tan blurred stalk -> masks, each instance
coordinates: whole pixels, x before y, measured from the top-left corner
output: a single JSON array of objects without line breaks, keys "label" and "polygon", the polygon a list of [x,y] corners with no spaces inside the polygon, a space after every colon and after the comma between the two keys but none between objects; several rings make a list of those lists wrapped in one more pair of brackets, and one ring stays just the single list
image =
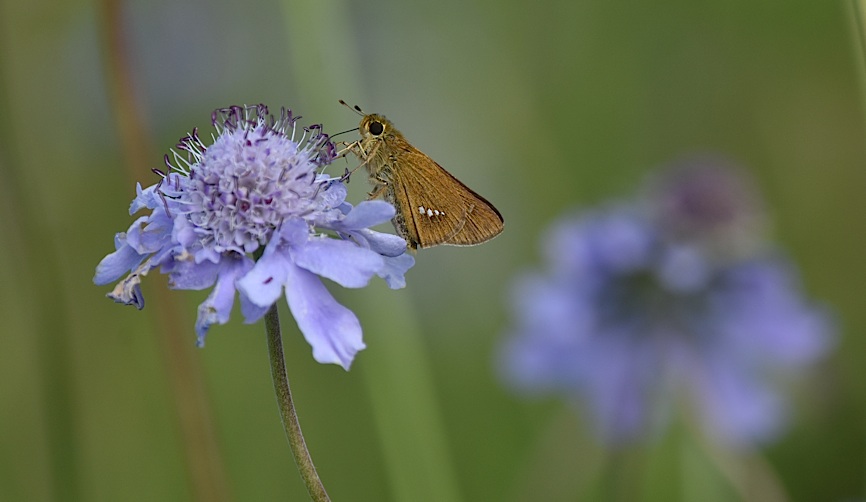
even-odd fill
[{"label": "tan blurred stalk", "polygon": [[[217,440],[211,407],[202,378],[202,369],[194,348],[190,332],[191,320],[163,295],[153,295],[155,307],[149,311],[154,314],[159,328],[156,333],[161,353],[171,386],[177,421],[193,499],[203,501],[226,501],[231,499],[225,467]],[[116,0],[100,1],[101,16],[100,23],[105,62],[105,76],[123,150],[124,162],[131,183],[154,178],[150,168],[159,157],[153,154],[152,141],[136,99],[134,82],[123,36],[124,23],[120,2]]]}]

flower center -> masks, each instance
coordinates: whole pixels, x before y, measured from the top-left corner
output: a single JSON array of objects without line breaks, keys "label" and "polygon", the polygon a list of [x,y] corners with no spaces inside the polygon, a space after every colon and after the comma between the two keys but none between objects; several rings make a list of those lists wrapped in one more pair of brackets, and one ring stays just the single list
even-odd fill
[{"label": "flower center", "polygon": [[190,169],[189,177],[190,183],[181,198],[189,207],[189,219],[204,244],[210,243],[218,253],[231,250],[250,252],[267,242],[273,231],[286,218],[295,216],[302,217],[314,209],[314,198],[319,185],[315,182],[316,164],[308,157],[308,152],[281,132],[260,124],[250,130],[244,129],[225,130],[203,153],[199,162]]},{"label": "flower center", "polygon": [[[690,332],[690,324],[694,312],[702,310],[705,297],[703,290],[686,292],[673,290],[666,286],[651,269],[642,269],[611,278],[611,282],[602,287],[598,299],[598,309],[602,313],[600,321],[609,326],[616,326],[625,323],[641,327],[636,332],[645,335],[660,332]],[[624,332],[635,332],[634,330],[624,330]]]}]

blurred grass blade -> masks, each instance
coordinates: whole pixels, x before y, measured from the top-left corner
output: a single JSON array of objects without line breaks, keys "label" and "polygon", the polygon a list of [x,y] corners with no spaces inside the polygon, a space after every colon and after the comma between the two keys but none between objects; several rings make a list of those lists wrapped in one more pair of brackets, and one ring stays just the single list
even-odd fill
[{"label": "blurred grass blade", "polygon": [[[412,308],[404,290],[395,292],[371,285],[362,296],[365,303],[353,302],[364,330],[364,337],[368,346],[354,370],[361,374],[368,389],[385,456],[387,473],[394,500],[430,501],[443,502],[459,500],[456,480],[446,447],[447,442],[435,397],[434,387],[422,345],[420,332],[411,315]],[[360,100],[366,93],[351,83],[362,81],[356,62],[360,61],[349,18],[349,5],[338,1],[292,2],[285,0],[283,6],[295,86],[301,96],[293,96],[291,102],[302,101],[304,113],[316,112],[316,117],[328,117],[331,109],[335,113],[345,112],[336,102],[348,92]],[[329,26],[328,36],[322,36],[321,26]]]},{"label": "blurred grass blade", "polygon": [[447,446],[448,442],[435,397],[435,391],[420,332],[411,314],[412,308],[404,290],[384,295],[364,295],[365,303],[357,309],[363,313],[362,322],[368,347],[362,354],[363,363],[357,366],[365,379],[378,429],[394,500],[430,501],[443,502],[460,500],[459,494]]}]

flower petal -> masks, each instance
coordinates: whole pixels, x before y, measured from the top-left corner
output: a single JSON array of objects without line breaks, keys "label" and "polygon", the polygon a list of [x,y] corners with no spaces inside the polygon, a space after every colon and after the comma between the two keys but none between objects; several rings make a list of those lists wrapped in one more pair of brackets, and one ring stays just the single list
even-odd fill
[{"label": "flower petal", "polygon": [[144,189],[143,190],[140,183],[136,183],[136,195],[131,204],[129,210],[130,215],[134,214],[142,209],[154,209],[157,205],[157,197],[155,193],[155,189],[156,185],[152,185]]},{"label": "flower petal", "polygon": [[690,293],[705,287],[711,276],[712,270],[711,265],[701,250],[694,246],[684,245],[672,245],[663,251],[657,266],[657,273],[664,286],[672,291],[682,293]]},{"label": "flower petal", "polygon": [[192,248],[199,239],[199,237],[196,232],[196,227],[190,222],[188,218],[176,218],[173,223],[172,236],[175,241],[186,248]]},{"label": "flower petal", "polygon": [[592,234],[593,249],[597,262],[606,269],[616,273],[625,273],[646,266],[651,256],[654,236],[653,231],[644,220],[636,215],[624,210],[604,216],[588,229]]},{"label": "flower petal", "polygon": [[207,288],[213,285],[221,271],[221,264],[207,261],[197,264],[191,255],[186,255],[184,258],[176,257],[168,264],[163,267],[161,271],[170,275],[170,285],[171,289],[199,290]]},{"label": "flower petal", "polygon": [[345,287],[356,288],[365,286],[373,276],[381,271],[385,265],[383,259],[379,254],[348,241],[323,237],[310,239],[306,244],[293,248],[291,252],[294,263],[299,266],[309,271],[332,280]]},{"label": "flower petal", "polygon": [[133,273],[119,283],[112,292],[105,295],[117,303],[121,303],[127,305],[132,305],[141,311],[145,306],[143,294],[140,289],[141,275]]},{"label": "flower petal", "polygon": [[104,257],[97,266],[93,280],[95,284],[100,285],[106,284],[116,280],[141,263],[145,256],[138,253],[126,243],[126,233],[118,233],[115,238],[116,251]]},{"label": "flower petal", "polygon": [[291,265],[287,267],[288,277],[286,292],[287,301],[300,330],[313,349],[313,356],[319,363],[336,363],[348,370],[356,353],[365,348],[360,324],[354,313],[335,301],[317,276],[307,270]]},{"label": "flower petal", "polygon": [[265,307],[257,305],[248,298],[244,291],[238,288],[240,295],[240,303],[242,315],[244,316],[244,322],[248,324],[256,322],[262,318],[271,306],[265,306]]},{"label": "flower petal", "polygon": [[385,266],[376,274],[385,280],[390,289],[400,289],[406,286],[405,273],[414,265],[415,261],[414,256],[408,254],[392,257],[384,257]]},{"label": "flower petal", "polygon": [[786,420],[786,407],[783,399],[760,378],[746,368],[739,367],[719,356],[703,361],[705,374],[703,378],[694,380],[695,397],[701,403],[705,421],[711,426],[711,431],[727,442],[735,443],[765,442],[776,437]]},{"label": "flower petal", "polygon": [[140,310],[144,308],[144,299],[140,287],[141,278],[147,275],[152,268],[159,266],[159,262],[153,255],[136,267],[124,280],[117,284],[114,290],[106,296],[112,299],[116,302],[135,306]]},{"label": "flower petal", "polygon": [[347,230],[355,230],[365,228],[389,221],[395,214],[395,208],[387,202],[380,200],[372,200],[370,201],[364,201],[355,206],[340,222],[340,226]]},{"label": "flower petal", "polygon": [[239,259],[224,259],[214,288],[209,296],[198,308],[198,316],[195,327],[197,338],[196,346],[204,347],[205,337],[211,325],[216,324],[225,324],[229,319],[234,300],[237,278],[244,273],[247,267],[244,261]]},{"label": "flower petal", "polygon": [[271,252],[276,252],[276,249],[284,245],[296,246],[301,245],[306,242],[310,234],[309,226],[303,219],[297,218],[290,218],[283,222],[275,235],[271,238],[266,249],[265,253],[268,252],[267,248],[271,248]]},{"label": "flower petal", "polygon": [[370,248],[377,253],[387,257],[396,257],[405,253],[407,245],[405,240],[397,235],[379,232],[367,229],[361,229],[350,233],[353,236],[360,234]]},{"label": "flower petal", "polygon": [[633,333],[609,331],[601,334],[601,340],[580,347],[578,351],[572,351],[571,367],[579,367],[570,371],[577,371],[581,389],[588,400],[592,403],[591,407],[599,433],[609,442],[629,442],[639,438],[659,425],[657,421],[664,420],[664,416],[651,413],[654,400],[665,397],[659,393],[664,376],[659,364],[658,347],[651,342],[635,342]]},{"label": "flower petal", "polygon": [[261,308],[268,308],[278,299],[287,280],[287,268],[291,266],[290,258],[283,252],[274,252],[270,253],[266,250],[264,254],[255,264],[237,283],[237,287],[241,294],[253,304]]},{"label": "flower petal", "polygon": [[324,179],[320,176],[316,178],[318,182],[323,183],[323,187],[319,190],[318,197],[325,208],[336,208],[340,206],[346,198],[347,192],[346,186],[341,182],[336,179]]}]

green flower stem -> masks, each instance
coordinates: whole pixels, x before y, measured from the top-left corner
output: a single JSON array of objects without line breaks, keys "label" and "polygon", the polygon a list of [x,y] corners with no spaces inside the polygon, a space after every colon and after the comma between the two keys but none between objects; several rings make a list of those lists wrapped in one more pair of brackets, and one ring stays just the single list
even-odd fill
[{"label": "green flower stem", "polygon": [[277,306],[273,304],[264,317],[267,336],[271,372],[283,426],[297,466],[306,487],[312,499],[316,502],[331,501],[328,496],[315,468],[304,439],[293,403],[291,392],[286,371]]}]

